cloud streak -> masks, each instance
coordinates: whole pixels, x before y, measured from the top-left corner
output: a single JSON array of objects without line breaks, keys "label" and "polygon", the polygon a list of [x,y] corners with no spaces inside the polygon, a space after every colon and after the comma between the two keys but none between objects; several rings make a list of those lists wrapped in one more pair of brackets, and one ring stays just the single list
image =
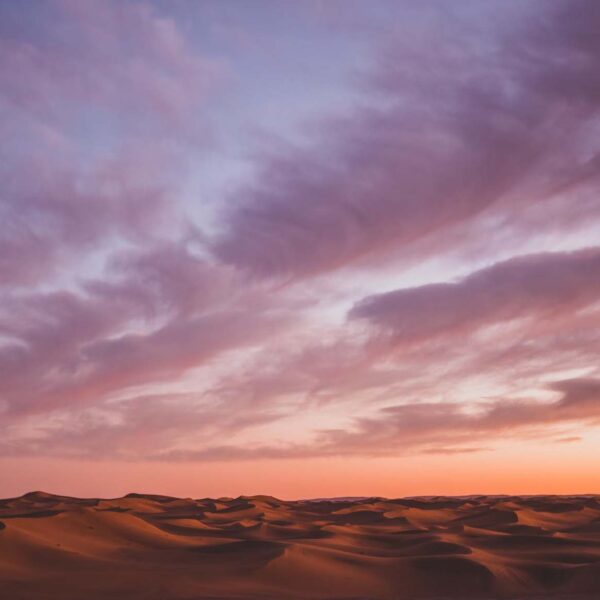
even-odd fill
[{"label": "cloud streak", "polygon": [[432,284],[411,289],[398,290],[366,298],[354,306],[349,315],[350,319],[364,319],[391,335],[397,343],[409,343],[446,335],[468,334],[482,327],[522,318],[534,318],[540,320],[560,317],[597,303],[600,298],[600,250],[596,247],[572,253],[551,253],[520,257],[499,263],[473,273],[456,283]]},{"label": "cloud streak", "polygon": [[239,460],[303,458],[334,456],[393,456],[418,453],[447,455],[482,452],[490,448],[472,445],[508,437],[552,436],[554,427],[584,422],[596,425],[600,423],[600,379],[556,381],[550,389],[560,393],[559,399],[552,402],[501,399],[481,406],[474,410],[457,403],[428,403],[408,404],[386,407],[373,417],[357,419],[350,430],[323,430],[314,442],[306,445],[292,444],[274,446],[258,445],[254,447],[226,446],[215,446],[202,450],[175,450],[156,457],[165,460]]},{"label": "cloud streak", "polygon": [[[451,29],[456,23],[443,22],[450,35],[430,26],[421,45],[401,31],[391,45],[373,79],[390,108],[367,107],[351,115],[322,123],[316,140],[308,149],[282,150],[264,164],[262,174],[225,213],[225,230],[214,242],[215,255],[260,277],[300,278],[339,269],[364,258],[421,243],[419,259],[427,251],[449,250],[442,240],[456,228],[477,227],[477,222],[493,219],[509,231],[518,230],[523,213],[545,209],[584,219],[590,210],[598,215],[598,202],[559,202],[557,207],[550,202],[557,191],[569,186],[585,196],[586,185],[597,180],[598,147],[588,134],[599,114],[594,72],[600,57],[600,50],[589,32],[600,23],[597,9],[589,3],[577,2],[545,17],[543,24],[507,34],[495,41],[493,49],[465,41],[463,31]],[[436,35],[435,50],[427,41]]]}]

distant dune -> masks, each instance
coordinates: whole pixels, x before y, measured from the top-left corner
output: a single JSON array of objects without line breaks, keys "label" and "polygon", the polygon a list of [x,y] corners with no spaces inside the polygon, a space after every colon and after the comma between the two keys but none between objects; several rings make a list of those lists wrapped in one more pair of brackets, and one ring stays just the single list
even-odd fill
[{"label": "distant dune", "polygon": [[600,599],[600,496],[536,497],[477,496],[388,499],[374,498],[286,501],[267,496],[193,500],[154,495],[133,494],[117,499],[80,499],[35,492],[13,499],[0,500],[0,599],[5,600],[137,599],[164,600],[235,599],[472,599],[505,598]]}]

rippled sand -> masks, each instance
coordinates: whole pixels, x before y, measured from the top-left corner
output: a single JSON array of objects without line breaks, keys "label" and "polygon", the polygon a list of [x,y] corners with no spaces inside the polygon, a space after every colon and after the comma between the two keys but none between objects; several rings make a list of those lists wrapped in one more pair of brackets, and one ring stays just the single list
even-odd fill
[{"label": "rippled sand", "polygon": [[111,500],[70,498],[35,492],[16,499],[0,500],[0,598],[8,600],[131,599],[173,600],[186,599],[336,599],[473,598],[600,599],[600,497],[485,497],[284,501],[265,496],[197,500],[134,494]]}]

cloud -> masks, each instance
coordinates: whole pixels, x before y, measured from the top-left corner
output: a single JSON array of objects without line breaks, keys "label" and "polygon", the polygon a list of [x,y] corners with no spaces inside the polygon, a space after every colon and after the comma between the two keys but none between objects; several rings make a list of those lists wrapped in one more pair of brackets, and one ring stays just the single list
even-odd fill
[{"label": "cloud", "polygon": [[451,454],[481,452],[490,448],[473,446],[473,443],[531,435],[553,436],[555,426],[569,425],[580,422],[600,425],[600,379],[574,379],[551,384],[550,389],[561,392],[561,398],[551,402],[504,399],[481,405],[475,410],[460,403],[434,403],[426,402],[385,407],[375,417],[355,419],[355,428],[348,430],[335,429],[322,431],[314,442],[309,444],[258,445],[245,447],[232,445],[211,447],[201,450],[179,450],[158,456],[163,460],[248,460],[260,458],[299,458],[333,456],[386,456],[419,452],[427,454]]},{"label": "cloud", "polygon": [[[589,135],[599,114],[594,74],[600,62],[600,51],[590,32],[600,25],[600,16],[592,2],[558,3],[542,22],[499,34],[491,42],[486,31],[470,31],[470,38],[456,22],[446,20],[438,31],[433,18],[418,42],[403,29],[389,49],[372,81],[373,104],[346,117],[322,122],[315,142],[307,148],[276,149],[252,185],[241,191],[224,213],[223,232],[214,241],[215,255],[260,277],[294,279],[329,272],[383,252],[405,250],[419,241],[421,261],[425,252],[448,250],[447,240],[455,240],[456,228],[470,227],[470,235],[487,237],[490,220],[501,230],[530,235],[520,229],[520,220],[533,218],[534,209],[551,221],[562,216],[579,221],[599,209],[593,198],[584,201],[586,185],[598,178],[598,143]],[[579,198],[578,204],[555,195],[568,189]],[[382,94],[387,107],[380,107]]]},{"label": "cloud", "polygon": [[[134,118],[160,115],[173,123],[187,118],[219,74],[218,66],[210,60],[194,52],[175,21],[143,3],[104,2],[99,4],[90,0],[57,0],[40,7],[33,19],[23,19],[23,11],[28,11],[27,7],[4,10],[6,35],[2,38],[2,59],[1,68],[3,99],[17,109],[48,118],[64,117],[74,103],[89,103],[101,109],[126,110]],[[20,77],[9,77],[10,68],[20,73]],[[164,119],[154,123],[160,126],[165,123]]]},{"label": "cloud", "polygon": [[[336,456],[340,455],[383,456],[418,453],[441,455],[483,452],[493,449],[488,445],[499,439],[552,438],[560,427],[577,424],[600,425],[600,380],[587,378],[553,382],[548,389],[559,394],[559,398],[553,401],[498,399],[471,406],[456,402],[425,402],[386,406],[370,417],[355,418],[351,428],[320,430],[312,442],[262,443],[251,442],[222,444],[223,435],[232,438],[250,428],[281,419],[282,413],[269,406],[238,412],[225,403],[207,404],[185,395],[145,396],[101,407],[92,412],[74,413],[55,426],[38,426],[35,435],[5,438],[3,449],[6,453],[35,454],[43,447],[46,453],[61,456],[82,456],[137,458],[141,455],[150,460],[179,461],[281,459]],[[553,440],[562,443],[578,441],[578,436]],[[197,442],[200,434],[204,442]]]},{"label": "cloud", "polygon": [[592,248],[571,253],[551,253],[514,258],[475,272],[455,283],[431,284],[415,288],[402,289],[365,298],[356,304],[349,313],[349,319],[364,319],[390,335],[397,344],[419,342],[441,336],[468,334],[482,327],[522,318],[548,319],[560,317],[596,303],[600,300],[600,248]]},{"label": "cloud", "polygon": [[385,454],[400,451],[404,448],[421,447],[426,445],[471,444],[476,440],[491,439],[509,435],[522,434],[526,428],[528,434],[546,430],[552,432],[552,426],[584,421],[600,425],[600,379],[575,379],[555,383],[549,388],[561,392],[561,397],[552,403],[529,400],[499,400],[476,407],[469,407],[456,403],[423,403],[392,406],[381,409],[379,417],[358,419],[356,431],[332,430],[324,433],[321,447],[324,452],[340,451],[373,454]]},{"label": "cloud", "polygon": [[565,436],[567,437],[558,438],[552,441],[555,443],[564,444],[574,443],[582,441],[582,437],[578,436]]},{"label": "cloud", "polygon": [[489,448],[481,447],[434,447],[432,448],[427,448],[422,451],[424,454],[443,455],[468,454],[476,453],[480,452],[489,451]]},{"label": "cloud", "polygon": [[144,251],[127,252],[115,261],[113,276],[98,281],[92,280],[84,284],[84,291],[17,294],[7,296],[0,312],[0,333],[7,341],[0,346],[1,396],[11,412],[49,411],[61,405],[97,401],[107,394],[132,386],[175,377],[229,349],[236,349],[272,335],[287,319],[286,311],[277,309],[260,290],[236,284],[225,266],[222,270],[192,253],[183,243],[162,245]]},{"label": "cloud", "polygon": [[206,403],[199,394],[187,393],[135,396],[122,401],[96,403],[91,407],[71,407],[65,411],[55,411],[39,419],[34,416],[25,421],[8,426],[3,440],[0,445],[3,455],[39,455],[83,458],[98,460],[109,458],[125,460],[137,460],[164,453],[166,448],[175,453],[174,447],[201,438],[205,443],[236,435],[250,427],[270,422],[278,416],[267,411],[233,411],[227,403],[218,402]]},{"label": "cloud", "polygon": [[[67,166],[54,156],[42,158],[34,156],[21,159],[3,179],[5,183],[4,194],[0,209],[5,224],[0,235],[0,286],[17,285],[29,285],[55,279],[60,273],[60,266],[65,265],[71,266],[83,257],[92,255],[98,247],[120,240],[131,243],[139,243],[152,238],[166,222],[174,222],[169,208],[168,199],[172,189],[164,177],[141,177],[142,171],[155,169],[162,153],[139,153],[134,156],[121,153],[99,165],[90,174],[73,166]],[[52,149],[46,151],[52,156]]]},{"label": "cloud", "polygon": [[[219,390],[234,396],[252,395],[257,404],[290,403],[308,410],[317,410],[328,405],[343,407],[356,405],[362,411],[398,399],[419,401],[424,397],[457,398],[472,388],[484,395],[498,393],[517,393],[519,389],[536,389],[547,375],[573,368],[593,373],[600,340],[597,331],[600,315],[597,310],[600,293],[598,289],[598,250],[594,248],[580,252],[531,255],[501,262],[475,272],[453,283],[441,283],[403,289],[362,299],[350,310],[347,320],[338,327],[304,325],[304,335],[288,335],[264,348],[240,373],[229,373]],[[477,400],[472,391],[469,400]]]},{"label": "cloud", "polygon": [[3,192],[0,201],[0,286],[45,283],[76,268],[82,257],[119,243],[141,243],[177,222],[176,198],[192,141],[198,149],[206,145],[208,120],[198,114],[207,94],[214,85],[219,69],[192,49],[174,21],[142,3],[100,2],[82,1],[50,1],[34,8],[24,6],[2,6],[3,30],[0,41],[0,135],[13,141],[0,151]]}]

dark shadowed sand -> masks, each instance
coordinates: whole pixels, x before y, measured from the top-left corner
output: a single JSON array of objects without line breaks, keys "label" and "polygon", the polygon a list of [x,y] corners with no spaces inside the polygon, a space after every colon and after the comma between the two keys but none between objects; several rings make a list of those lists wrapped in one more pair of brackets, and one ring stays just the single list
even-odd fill
[{"label": "dark shadowed sand", "polygon": [[487,599],[491,598],[600,599],[600,497],[478,497],[285,501],[265,496],[197,500],[134,494],[110,500],[68,498],[37,492],[14,499],[0,500],[0,596],[1,600],[138,599],[164,600],[197,599],[388,599],[425,598]]}]

